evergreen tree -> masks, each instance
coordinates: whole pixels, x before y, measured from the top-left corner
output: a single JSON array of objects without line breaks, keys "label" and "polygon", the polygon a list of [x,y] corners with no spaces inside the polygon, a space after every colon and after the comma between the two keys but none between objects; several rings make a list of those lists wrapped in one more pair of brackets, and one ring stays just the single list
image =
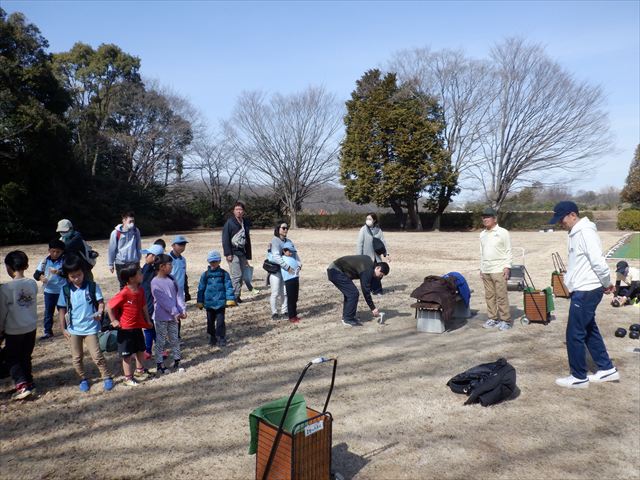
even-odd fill
[{"label": "evergreen tree", "polygon": [[640,143],[635,150],[634,158],[630,166],[625,185],[621,193],[621,199],[626,202],[628,202],[637,207],[640,207]]},{"label": "evergreen tree", "polygon": [[399,215],[407,208],[408,228],[422,229],[418,211],[418,199],[431,183],[436,180],[448,163],[448,156],[443,147],[442,131],[444,126],[437,102],[404,85],[398,85],[395,74],[389,73],[383,76],[379,70],[375,69],[366,72],[357,83],[350,100],[346,102],[347,112],[345,117],[346,135],[341,147],[340,168],[340,178],[345,187],[345,194],[348,199],[359,204],[374,202],[379,206],[390,207]]}]

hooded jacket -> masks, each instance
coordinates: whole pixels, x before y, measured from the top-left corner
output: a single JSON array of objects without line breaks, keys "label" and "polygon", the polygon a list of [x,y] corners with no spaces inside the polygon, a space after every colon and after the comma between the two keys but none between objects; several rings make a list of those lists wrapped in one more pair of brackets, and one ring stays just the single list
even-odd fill
[{"label": "hooded jacket", "polygon": [[607,287],[611,284],[610,271],[602,252],[602,244],[597,232],[596,225],[584,216],[573,226],[568,235],[568,262],[567,271],[564,277],[564,282],[569,292],[594,290],[600,287]]},{"label": "hooded jacket", "polygon": [[215,269],[209,267],[201,276],[199,283],[197,297],[197,302],[204,305],[208,309],[219,309],[225,307],[227,301],[235,300],[235,295],[230,276],[226,271],[219,267]]},{"label": "hooded jacket", "polygon": [[108,250],[108,266],[111,267],[115,264],[135,263],[140,261],[142,248],[140,232],[137,227],[124,231],[122,224],[118,224],[111,233]]}]

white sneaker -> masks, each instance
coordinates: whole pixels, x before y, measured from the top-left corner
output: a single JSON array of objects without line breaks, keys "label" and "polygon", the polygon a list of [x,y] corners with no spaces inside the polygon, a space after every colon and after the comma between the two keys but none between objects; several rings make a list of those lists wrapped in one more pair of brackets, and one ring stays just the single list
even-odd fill
[{"label": "white sneaker", "polygon": [[608,370],[600,370],[596,372],[596,373],[592,375],[588,375],[588,379],[590,382],[599,383],[613,381],[619,381],[620,377],[619,373],[615,367]]},{"label": "white sneaker", "polygon": [[498,326],[500,322],[497,321],[492,319],[488,319],[483,325],[483,328],[490,329],[488,328],[493,328]]},{"label": "white sneaker", "polygon": [[498,325],[498,329],[501,331],[503,331],[510,330],[512,327],[512,323],[503,321],[500,321]]},{"label": "white sneaker", "polygon": [[555,379],[556,385],[567,388],[588,388],[589,384],[589,378],[583,379],[578,379],[572,375],[568,375],[570,376]]}]

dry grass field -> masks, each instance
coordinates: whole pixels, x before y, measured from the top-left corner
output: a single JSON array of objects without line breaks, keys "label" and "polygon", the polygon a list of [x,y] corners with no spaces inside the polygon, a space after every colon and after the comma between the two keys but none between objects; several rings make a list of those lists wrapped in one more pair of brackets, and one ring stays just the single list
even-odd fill
[{"label": "dry grass field", "polygon": [[[113,392],[103,392],[96,368],[87,360],[94,385],[87,395],[79,392],[68,346],[62,335],[36,345],[33,360],[39,395],[29,402],[11,403],[11,381],[0,382],[0,478],[177,478],[248,479],[254,476],[255,458],[247,454],[249,441],[248,412],[263,403],[289,394],[306,362],[319,355],[339,357],[335,389],[329,407],[334,419],[332,467],[348,479],[438,479],[442,478],[513,479],[640,479],[640,355],[632,351],[639,341],[613,337],[615,328],[639,321],[640,309],[633,307],[613,309],[605,298],[598,311],[598,320],[609,351],[622,376],[621,383],[595,384],[584,390],[565,390],[554,385],[555,377],[568,374],[564,337],[568,300],[556,299],[556,319],[549,324],[516,325],[509,333],[480,328],[486,317],[478,265],[478,233],[387,233],[391,255],[391,274],[384,282],[387,294],[375,299],[387,318],[384,328],[372,320],[363,300],[359,306],[364,326],[352,329],[341,325],[341,295],[326,279],[326,265],[336,257],[353,253],[357,230],[339,231],[294,230],[290,233],[303,258],[299,325],[270,320],[268,290],[227,312],[228,346],[223,349],[206,346],[206,316],[191,302],[182,333],[185,371],[150,380],[133,389],[123,386],[119,375]],[[464,327],[441,335],[417,332],[409,295],[425,275],[461,271],[475,291],[471,307],[479,312]],[[445,384],[451,376],[479,363],[505,356],[517,369],[519,397],[492,407],[463,406],[465,397],[453,394]],[[514,232],[512,245],[526,248],[526,263],[537,287],[549,285],[552,252],[559,251],[566,260],[566,233]],[[220,247],[220,231],[188,234],[191,242],[185,252],[192,289],[206,266],[206,251]],[[313,367],[300,388],[310,406],[321,408],[329,384],[330,368]],[[108,298],[116,292],[116,281],[106,268],[106,242],[91,242],[102,255],[94,272]],[[257,287],[264,287],[265,272],[259,269],[272,231],[253,231]],[[47,248],[42,244],[22,247],[31,258],[29,276]],[[522,316],[522,294],[510,293],[514,318]],[[621,236],[615,231],[600,233],[606,249]],[[107,357],[112,368],[121,375],[121,366],[112,352]],[[3,270],[0,281],[9,280]]]}]

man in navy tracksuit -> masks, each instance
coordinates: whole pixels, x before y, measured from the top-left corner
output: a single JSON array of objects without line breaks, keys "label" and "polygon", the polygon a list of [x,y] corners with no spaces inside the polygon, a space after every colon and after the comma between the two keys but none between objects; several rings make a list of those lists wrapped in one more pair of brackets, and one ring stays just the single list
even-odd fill
[{"label": "man in navy tracksuit", "polygon": [[367,255],[351,255],[339,258],[332,262],[328,267],[327,271],[328,279],[343,293],[344,297],[342,323],[347,326],[360,326],[361,324],[356,317],[357,306],[359,294],[357,287],[354,285],[353,280],[360,279],[361,288],[364,298],[372,312],[373,316],[378,316],[379,312],[374,303],[371,296],[371,284],[373,277],[382,278],[389,273],[389,266],[386,262],[376,263]]}]

